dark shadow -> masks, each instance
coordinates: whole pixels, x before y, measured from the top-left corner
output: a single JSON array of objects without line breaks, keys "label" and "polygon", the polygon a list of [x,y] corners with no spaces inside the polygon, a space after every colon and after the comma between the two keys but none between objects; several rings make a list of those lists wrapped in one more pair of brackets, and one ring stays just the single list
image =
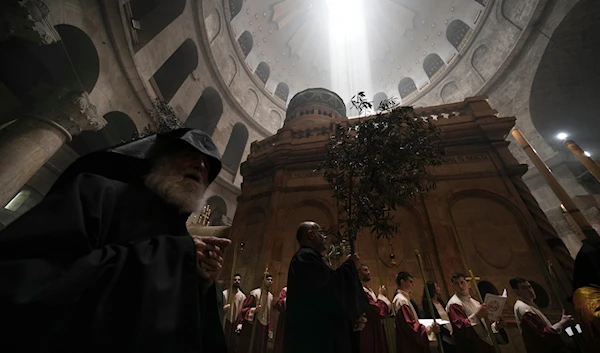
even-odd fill
[{"label": "dark shadow", "polygon": [[197,68],[198,62],[198,52],[194,41],[188,38],[182,44],[167,60],[158,70],[153,77],[162,95],[164,101],[169,102],[176,93],[179,88],[191,73]]},{"label": "dark shadow", "polygon": [[246,127],[243,123],[236,123],[234,126],[229,140],[222,158],[222,162],[223,166],[235,175],[237,172],[240,163],[243,156],[248,138],[248,131]]},{"label": "dark shadow", "polygon": [[223,105],[222,100],[218,92],[213,87],[208,87],[203,92],[186,121],[184,125],[191,128],[199,129],[212,136],[219,122],[223,112]]}]

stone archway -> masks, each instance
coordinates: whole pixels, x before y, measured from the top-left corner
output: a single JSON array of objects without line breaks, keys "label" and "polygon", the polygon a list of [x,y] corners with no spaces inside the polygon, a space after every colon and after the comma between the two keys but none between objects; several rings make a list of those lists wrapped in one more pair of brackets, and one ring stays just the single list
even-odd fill
[{"label": "stone archway", "polygon": [[61,24],[54,27],[61,37],[59,42],[41,46],[13,38],[0,44],[0,50],[3,56],[3,64],[0,70],[0,80],[8,89],[25,107],[30,106],[59,88],[69,90],[91,92],[96,84],[99,76],[99,61],[98,52],[91,38],[84,31],[74,26]]},{"label": "stone archway", "polygon": [[226,225],[222,218],[227,217],[227,206],[225,201],[219,196],[214,195],[209,198],[206,202],[207,205],[210,206],[211,212],[209,220],[211,226],[221,226]]},{"label": "stone archway", "polygon": [[572,9],[553,33],[536,72],[531,91],[530,102],[531,117],[533,124],[542,137],[559,151],[564,150],[556,138],[557,133],[563,131],[568,133],[581,147],[595,156],[600,155],[600,143],[598,139],[599,124],[596,104],[600,99],[600,91],[597,86],[600,81],[600,24],[600,2],[593,0],[581,0]]}]

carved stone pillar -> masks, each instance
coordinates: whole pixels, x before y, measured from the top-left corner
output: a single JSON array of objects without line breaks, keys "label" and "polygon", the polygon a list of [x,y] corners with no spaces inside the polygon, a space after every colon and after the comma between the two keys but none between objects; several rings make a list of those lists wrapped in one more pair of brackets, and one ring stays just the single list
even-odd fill
[{"label": "carved stone pillar", "polygon": [[104,127],[107,123],[102,116],[98,114],[94,105],[90,103],[87,93],[69,93],[50,105],[38,107],[32,115],[21,118],[0,132],[0,194],[0,206],[6,205],[22,187],[54,154],[65,142],[71,141],[72,137],[86,130],[98,130]]}]

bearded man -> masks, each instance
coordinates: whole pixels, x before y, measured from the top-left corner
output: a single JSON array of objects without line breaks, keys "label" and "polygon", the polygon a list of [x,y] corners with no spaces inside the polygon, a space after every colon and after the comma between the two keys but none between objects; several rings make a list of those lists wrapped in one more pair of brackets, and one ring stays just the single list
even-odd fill
[{"label": "bearded man", "polygon": [[359,279],[363,285],[363,289],[368,299],[369,307],[365,314],[367,321],[363,329],[360,334],[360,353],[388,353],[388,348],[387,339],[385,331],[383,319],[390,314],[390,310],[394,308],[386,296],[387,290],[385,286],[381,285],[378,290],[378,295],[367,285],[371,280],[371,274],[367,265],[363,263],[359,269]]},{"label": "bearded man", "polygon": [[199,211],[206,188],[217,176],[221,168],[219,152],[209,136],[198,130],[180,129],[161,135],[154,135],[104,151],[96,152],[78,159],[61,176],[43,201],[0,233],[0,311],[6,323],[0,346],[1,352],[227,352],[219,318],[215,280],[222,265],[221,253],[230,240],[189,235],[185,223],[191,212]]}]

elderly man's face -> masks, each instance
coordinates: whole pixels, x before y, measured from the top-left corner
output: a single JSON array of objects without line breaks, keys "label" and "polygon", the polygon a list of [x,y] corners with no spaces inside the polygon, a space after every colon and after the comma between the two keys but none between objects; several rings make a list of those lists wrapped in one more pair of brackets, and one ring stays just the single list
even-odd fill
[{"label": "elderly man's face", "polygon": [[201,200],[209,183],[208,179],[209,167],[208,158],[200,152],[190,148],[171,153],[163,156],[156,161],[151,172],[146,178],[145,182],[148,187],[160,196],[167,202],[177,207],[184,212],[194,212],[200,209],[201,204]]}]

